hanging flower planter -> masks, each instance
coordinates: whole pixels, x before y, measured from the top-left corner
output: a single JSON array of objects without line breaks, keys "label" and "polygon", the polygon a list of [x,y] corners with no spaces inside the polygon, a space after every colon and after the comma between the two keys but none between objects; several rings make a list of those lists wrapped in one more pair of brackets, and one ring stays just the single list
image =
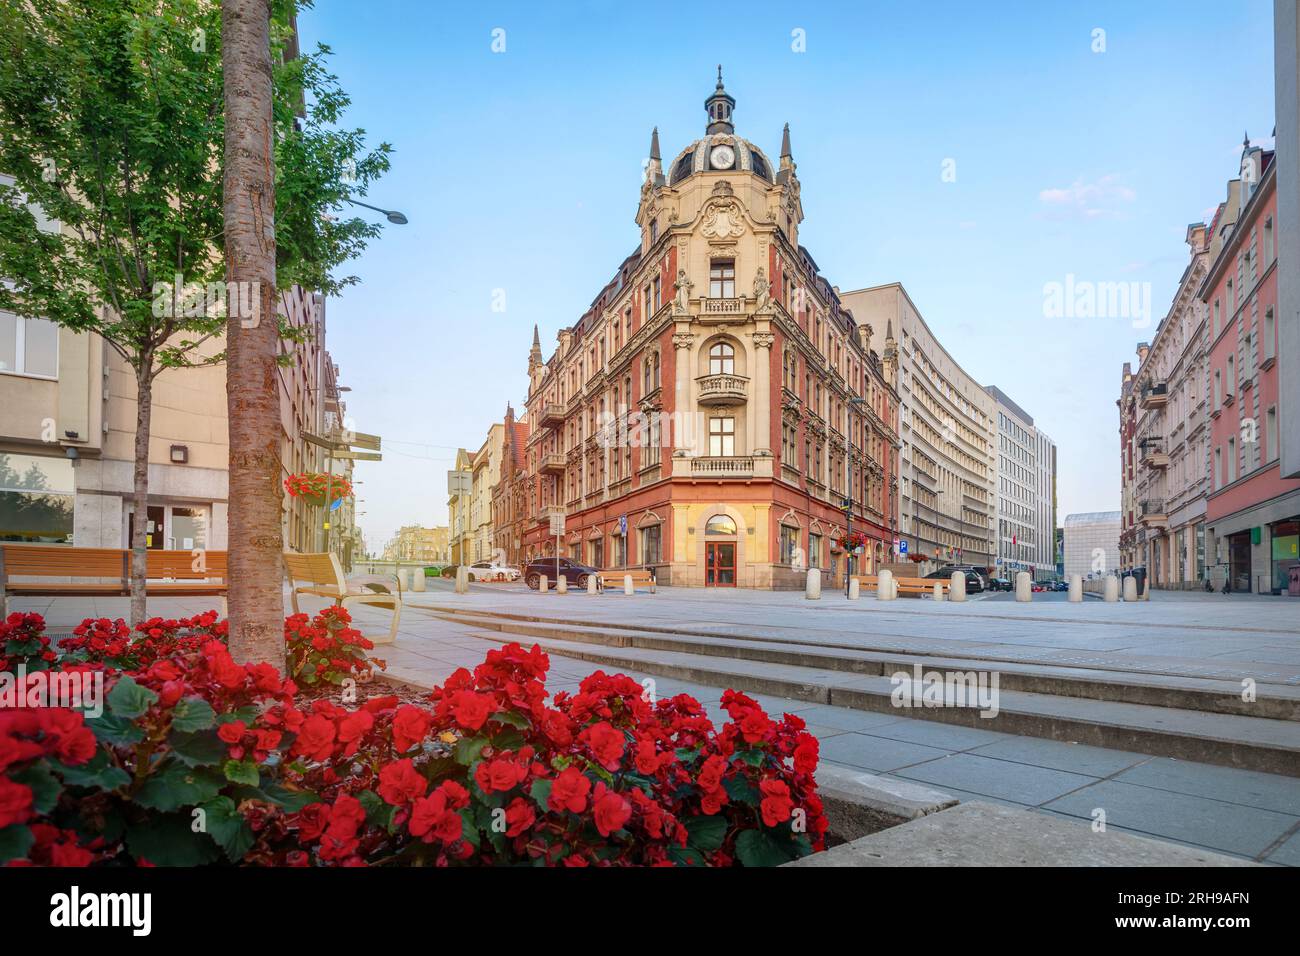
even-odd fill
[{"label": "hanging flower planter", "polygon": [[308,504],[319,507],[325,505],[327,497],[332,501],[352,497],[353,491],[350,481],[344,477],[322,473],[303,473],[291,475],[285,479],[284,484],[286,491],[290,496],[304,500]]},{"label": "hanging flower planter", "polygon": [[867,540],[866,535],[858,532],[854,532],[846,534],[842,534],[835,539],[835,543],[840,550],[845,551],[851,551],[855,552],[865,547]]}]

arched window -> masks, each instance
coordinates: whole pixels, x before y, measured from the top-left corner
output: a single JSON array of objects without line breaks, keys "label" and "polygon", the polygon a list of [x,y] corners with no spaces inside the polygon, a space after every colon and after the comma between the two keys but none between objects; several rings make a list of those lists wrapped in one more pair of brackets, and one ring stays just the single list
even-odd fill
[{"label": "arched window", "polygon": [[644,366],[643,394],[649,394],[653,389],[653,381],[652,358],[646,358]]},{"label": "arched window", "polygon": [[653,356],[653,388],[659,388],[661,383],[660,376],[660,360],[659,353],[655,352]]},{"label": "arched window", "polygon": [[734,520],[728,516],[724,515],[715,515],[708,520],[705,530],[705,535],[735,535],[737,531],[736,525]]},{"label": "arched window", "polygon": [[709,353],[709,370],[711,375],[724,374],[734,374],[734,358],[735,354],[734,347],[724,342],[719,342],[712,346]]}]

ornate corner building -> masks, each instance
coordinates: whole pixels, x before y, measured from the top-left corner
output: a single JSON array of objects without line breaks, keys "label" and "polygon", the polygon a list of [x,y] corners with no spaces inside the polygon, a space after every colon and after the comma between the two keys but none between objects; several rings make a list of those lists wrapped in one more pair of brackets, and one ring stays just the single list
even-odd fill
[{"label": "ornate corner building", "polygon": [[735,100],[723,87],[720,69],[716,89],[706,101],[707,132],[663,165],[656,129],[636,216],[642,240],[576,324],[558,331],[556,352],[544,359],[536,329],[530,358],[525,465],[510,480],[524,500],[505,540],[507,554],[522,561],[556,552],[601,568],[653,567],[661,583],[691,586],[798,587],[809,565],[842,582],[846,563],[842,540],[850,529],[867,538],[853,571],[869,573],[891,557],[896,530],[898,425],[897,348],[890,334],[878,354],[871,346],[872,328],[856,322],[798,237],[803,211],[787,125],[777,165],[755,144],[734,133]]}]

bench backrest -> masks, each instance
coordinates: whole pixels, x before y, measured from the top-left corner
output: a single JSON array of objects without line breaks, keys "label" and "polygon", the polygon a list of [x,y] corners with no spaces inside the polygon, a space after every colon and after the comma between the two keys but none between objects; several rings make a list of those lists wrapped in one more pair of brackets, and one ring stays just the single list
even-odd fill
[{"label": "bench backrest", "polygon": [[197,580],[204,579],[227,579],[227,552],[199,549],[200,553],[196,555],[193,551],[179,550],[149,550],[146,557],[147,577],[151,579],[164,578]]},{"label": "bench backrest", "polygon": [[[942,589],[947,589],[951,583],[946,579],[935,579],[911,577],[901,577],[895,576],[894,580],[895,584],[901,587],[913,588],[920,587],[931,589],[935,583],[939,583]],[[861,587],[877,588],[879,579],[877,574],[857,576]]]},{"label": "bench backrest", "polygon": [[123,579],[129,575],[128,552],[121,549],[89,548],[52,545],[2,544],[0,548],[0,571],[5,576],[56,577],[100,577]]},{"label": "bench backrest", "polygon": [[627,570],[622,570],[600,571],[601,579],[613,579],[621,581],[624,576],[630,575],[634,581],[648,582],[654,580],[654,576],[652,572],[645,570]]},{"label": "bench backrest", "polygon": [[285,551],[284,560],[290,582],[306,582],[316,586],[334,586],[346,591],[345,576],[336,556],[332,553],[300,553]]}]

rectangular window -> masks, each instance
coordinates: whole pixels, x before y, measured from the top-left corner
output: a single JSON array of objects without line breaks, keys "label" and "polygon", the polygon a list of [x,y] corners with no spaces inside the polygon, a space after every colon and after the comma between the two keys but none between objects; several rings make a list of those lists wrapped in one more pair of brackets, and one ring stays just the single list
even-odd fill
[{"label": "rectangular window", "polygon": [[653,565],[661,562],[661,525],[654,525],[641,530],[641,563],[645,565]]},{"label": "rectangular window", "polygon": [[1227,446],[1227,474],[1225,484],[1229,484],[1236,480],[1237,474],[1237,455],[1235,438],[1229,438]]},{"label": "rectangular window", "polygon": [[735,273],[734,260],[728,259],[711,260],[710,271],[710,290],[709,294],[711,298],[735,298]]},{"label": "rectangular window", "polygon": [[1275,405],[1268,409],[1266,414],[1265,443],[1261,460],[1272,461],[1278,457],[1278,442],[1277,409]]},{"label": "rectangular window", "polygon": [[58,378],[58,325],[45,319],[23,318],[9,312],[0,312],[0,372],[4,372],[49,378]]},{"label": "rectangular window", "polygon": [[660,277],[655,277],[652,284],[653,290],[653,311],[657,311],[661,307],[662,299],[661,281]]},{"label": "rectangular window", "polygon": [[799,528],[782,525],[780,531],[780,548],[779,563],[786,565],[791,565],[799,545]]},{"label": "rectangular window", "polygon": [[620,535],[612,536],[613,554],[613,567],[624,568],[627,564],[627,540],[626,536]]},{"label": "rectangular window", "polygon": [[591,549],[591,565],[598,569],[604,569],[604,555],[603,538],[597,538],[590,541]]},{"label": "rectangular window", "polygon": [[72,544],[75,482],[72,462],[65,458],[51,458],[12,454],[0,454],[0,541],[32,543]]},{"label": "rectangular window", "polygon": [[1269,307],[1265,310],[1263,329],[1262,356],[1265,361],[1272,359],[1276,356],[1276,330],[1274,312],[1273,307]]},{"label": "rectangular window", "polygon": [[809,534],[808,561],[808,566],[814,568],[820,568],[822,565],[822,535]]},{"label": "rectangular window", "polygon": [[710,457],[730,457],[735,455],[735,419],[731,417],[720,417],[710,419],[709,429]]}]

